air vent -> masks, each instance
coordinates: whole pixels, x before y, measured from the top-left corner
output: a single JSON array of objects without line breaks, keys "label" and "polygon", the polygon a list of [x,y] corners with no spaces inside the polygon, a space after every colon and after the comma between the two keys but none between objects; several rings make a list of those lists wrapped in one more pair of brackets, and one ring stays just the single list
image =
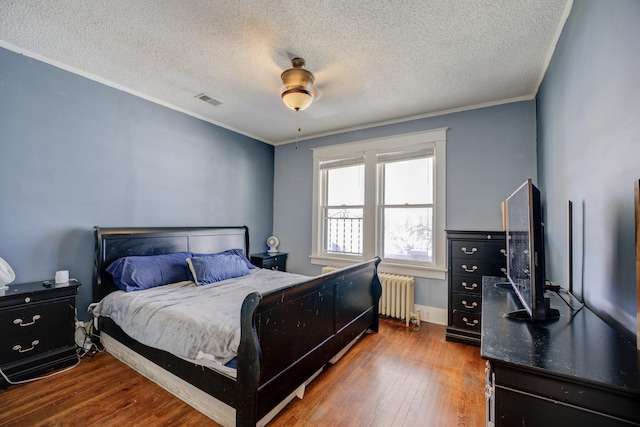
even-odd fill
[{"label": "air vent", "polygon": [[197,98],[212,105],[217,106],[221,104],[222,104],[222,102],[208,96],[203,93],[199,94],[194,97]]}]

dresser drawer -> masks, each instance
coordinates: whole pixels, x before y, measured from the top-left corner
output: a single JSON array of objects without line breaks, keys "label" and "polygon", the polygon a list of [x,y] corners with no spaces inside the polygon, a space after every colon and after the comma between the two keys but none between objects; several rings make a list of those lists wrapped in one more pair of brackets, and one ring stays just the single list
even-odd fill
[{"label": "dresser drawer", "polygon": [[501,260],[471,259],[460,259],[456,258],[451,261],[451,273],[456,274],[460,274],[479,275],[481,280],[481,276],[496,276],[501,277],[506,275],[506,262]]},{"label": "dresser drawer", "polygon": [[471,293],[481,295],[482,283],[482,276],[478,275],[457,275],[453,274],[451,280],[451,293]]},{"label": "dresser drawer", "polygon": [[451,254],[453,258],[468,259],[476,260],[479,259],[486,259],[495,260],[504,259],[506,263],[506,253],[504,241],[451,241]]},{"label": "dresser drawer", "polygon": [[3,338],[0,343],[0,361],[14,361],[34,356],[61,347],[74,344],[73,336],[74,310],[73,306],[67,299],[52,302],[32,304],[0,311],[0,328]]},{"label": "dresser drawer", "polygon": [[452,293],[452,310],[460,310],[467,311],[471,313],[481,313],[482,304],[481,306],[482,299],[480,295],[468,294],[464,294]]},{"label": "dresser drawer", "polygon": [[480,333],[481,329],[481,313],[473,313],[468,311],[458,310],[453,310],[452,317],[452,326]]}]

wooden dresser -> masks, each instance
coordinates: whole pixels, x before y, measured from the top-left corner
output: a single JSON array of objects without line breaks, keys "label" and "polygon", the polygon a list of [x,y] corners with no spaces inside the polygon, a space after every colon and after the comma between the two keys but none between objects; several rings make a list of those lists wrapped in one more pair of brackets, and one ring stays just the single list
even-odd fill
[{"label": "wooden dresser", "polygon": [[[481,356],[487,360],[485,396],[487,400],[487,426],[499,427],[520,426],[581,426],[616,427],[640,425],[640,353],[632,342],[626,339],[586,307],[573,312],[556,293],[546,292],[552,307],[560,310],[560,318],[554,321],[538,322],[514,320],[506,317],[505,313],[522,308],[512,287],[495,285],[503,279],[485,277],[483,288],[483,311]],[[581,303],[563,291],[563,298],[578,310]]]},{"label": "wooden dresser", "polygon": [[482,313],[482,276],[505,276],[506,281],[506,262],[505,233],[494,231],[459,231],[447,230],[448,244],[448,324],[446,335],[447,341],[457,341],[480,346]]},{"label": "wooden dresser", "polygon": [[[76,301],[77,289],[80,284],[76,280],[63,284],[52,284],[46,287],[40,282],[9,285],[6,289],[0,291],[0,368],[12,383],[36,377],[49,371],[70,366],[78,361],[74,338]],[[0,387],[5,387],[9,384],[4,377],[0,375]]]}]

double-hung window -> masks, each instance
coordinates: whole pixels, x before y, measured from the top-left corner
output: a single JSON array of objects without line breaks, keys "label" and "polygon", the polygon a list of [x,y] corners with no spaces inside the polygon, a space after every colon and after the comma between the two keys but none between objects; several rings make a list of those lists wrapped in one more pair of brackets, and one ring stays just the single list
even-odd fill
[{"label": "double-hung window", "polygon": [[323,233],[323,252],[329,254],[351,256],[361,256],[363,252],[364,198],[365,191],[364,172],[364,157],[345,158],[334,161],[326,161],[321,163],[323,186],[322,221]]},{"label": "double-hung window", "polygon": [[445,156],[446,128],[432,131],[413,133],[386,138],[318,148],[314,149],[314,189],[312,262],[321,265],[343,265],[377,256],[382,258],[381,270],[406,273],[418,276],[443,278],[445,267]]}]

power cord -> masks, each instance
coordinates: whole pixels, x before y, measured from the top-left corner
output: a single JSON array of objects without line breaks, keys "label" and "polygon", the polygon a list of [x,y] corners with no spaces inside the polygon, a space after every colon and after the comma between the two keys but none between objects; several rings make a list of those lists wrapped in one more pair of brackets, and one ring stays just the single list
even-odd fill
[{"label": "power cord", "polygon": [[76,320],[76,327],[74,336],[77,347],[78,358],[81,358],[87,356],[92,357],[96,354],[104,351],[104,348],[98,339],[94,341],[94,338],[99,338],[99,336],[94,333],[94,317],[89,322],[83,323]]},{"label": "power cord", "polygon": [[[572,304],[564,298],[560,291],[564,291],[563,290],[559,284],[552,283],[548,280],[545,280],[545,289],[556,293],[569,308],[574,316],[576,314],[585,307],[585,304],[581,302],[579,308],[574,308]],[[573,298],[576,298],[572,294],[567,291],[565,291],[569,295]]]}]

